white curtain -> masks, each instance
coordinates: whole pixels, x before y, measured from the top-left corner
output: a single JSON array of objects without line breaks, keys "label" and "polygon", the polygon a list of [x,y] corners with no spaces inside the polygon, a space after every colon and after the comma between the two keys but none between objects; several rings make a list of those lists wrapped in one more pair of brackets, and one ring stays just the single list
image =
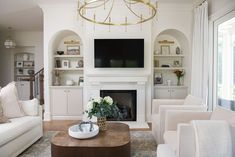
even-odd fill
[{"label": "white curtain", "polygon": [[208,2],[206,1],[203,3],[194,10],[194,24],[193,39],[192,60],[192,69],[191,90],[191,94],[198,97],[202,98],[204,103],[207,104],[208,90],[208,85],[209,73],[208,75],[209,69],[209,65],[212,64],[212,59],[209,59],[209,55],[208,44],[209,44],[208,39]]}]

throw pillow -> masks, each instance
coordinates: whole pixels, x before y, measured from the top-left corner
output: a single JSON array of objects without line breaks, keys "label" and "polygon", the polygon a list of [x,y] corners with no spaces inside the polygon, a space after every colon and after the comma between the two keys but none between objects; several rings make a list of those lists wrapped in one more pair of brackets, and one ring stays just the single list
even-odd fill
[{"label": "throw pillow", "polygon": [[224,120],[231,124],[235,125],[235,112],[224,108],[219,106],[217,106],[214,111],[213,111],[210,119],[213,120]]},{"label": "throw pillow", "polygon": [[6,117],[11,118],[15,118],[24,116],[18,99],[18,95],[17,90],[15,84],[15,82],[11,82],[13,83],[10,83],[6,86],[1,89],[0,95],[3,111],[3,113]]},{"label": "throw pillow", "polygon": [[10,122],[7,117],[3,115],[3,109],[2,111],[1,100],[0,102],[0,124]]},{"label": "throw pillow", "polygon": [[191,95],[188,95],[185,99],[183,105],[202,105],[203,103],[202,104],[202,99],[199,98]]}]

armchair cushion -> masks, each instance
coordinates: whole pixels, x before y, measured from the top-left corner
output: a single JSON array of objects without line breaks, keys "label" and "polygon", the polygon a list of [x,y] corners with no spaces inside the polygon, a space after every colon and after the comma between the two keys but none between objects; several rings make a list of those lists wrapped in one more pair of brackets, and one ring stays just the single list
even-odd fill
[{"label": "armchair cushion", "polygon": [[22,111],[21,107],[19,103],[17,90],[16,89],[15,82],[11,82],[13,83],[9,83],[8,85],[1,89],[0,96],[2,106],[4,115],[9,118],[13,118],[25,116],[24,115]]},{"label": "armchair cushion", "polygon": [[180,123],[189,123],[193,120],[209,120],[211,115],[211,112],[194,111],[190,110],[169,110],[166,112],[165,129],[167,131],[173,131],[177,130],[177,125]]},{"label": "armchair cushion", "polygon": [[29,116],[37,116],[39,111],[38,110],[39,103],[37,99],[35,97],[34,99],[26,101],[20,101],[20,103],[25,114]]},{"label": "armchair cushion", "polygon": [[211,120],[224,120],[233,125],[235,125],[235,112],[224,108],[219,106],[217,106],[214,111],[213,111],[211,116]]},{"label": "armchair cushion", "polygon": [[202,99],[199,98],[191,95],[188,95],[185,99],[183,105],[202,105],[203,104]]},{"label": "armchair cushion", "polygon": [[162,138],[164,138],[164,142],[165,144],[169,144],[172,148],[174,151],[175,152],[176,152],[177,144],[178,144],[177,137],[177,131],[167,131],[164,133],[164,137]]},{"label": "armchair cushion", "polygon": [[199,121],[195,120],[197,121],[192,121],[191,123],[193,126],[195,134],[196,154],[196,156],[205,157],[222,157],[220,156],[227,157],[232,157],[232,143],[231,132],[229,124],[225,121],[213,121],[209,120]]},{"label": "armchair cushion", "polygon": [[162,144],[158,146],[157,151],[157,157],[176,157],[175,153],[174,152],[171,147],[172,146],[170,146],[166,144]]}]

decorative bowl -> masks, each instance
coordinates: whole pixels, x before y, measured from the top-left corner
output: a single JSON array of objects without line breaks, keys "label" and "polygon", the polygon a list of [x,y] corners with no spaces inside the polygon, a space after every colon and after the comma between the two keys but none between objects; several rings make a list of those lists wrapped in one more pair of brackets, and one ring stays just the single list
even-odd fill
[{"label": "decorative bowl", "polygon": [[81,139],[85,139],[90,138],[96,136],[99,132],[99,128],[96,124],[92,124],[93,125],[91,129],[91,124],[78,124],[79,125],[74,125],[69,128],[69,132],[68,130],[70,136],[74,138]]},{"label": "decorative bowl", "polygon": [[58,56],[59,55],[63,55],[64,53],[64,51],[57,51]]}]

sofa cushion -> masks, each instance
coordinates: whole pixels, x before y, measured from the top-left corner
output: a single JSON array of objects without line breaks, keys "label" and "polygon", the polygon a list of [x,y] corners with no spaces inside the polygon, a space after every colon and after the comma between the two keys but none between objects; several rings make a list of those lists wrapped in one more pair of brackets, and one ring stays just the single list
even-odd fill
[{"label": "sofa cushion", "polygon": [[10,121],[7,117],[3,115],[3,109],[2,111],[1,100],[0,103],[0,124],[5,123],[11,122]]},{"label": "sofa cushion", "polygon": [[199,98],[191,95],[188,95],[185,99],[183,105],[202,105],[203,104],[202,99]]},{"label": "sofa cushion", "polygon": [[214,111],[213,111],[211,116],[211,120],[224,120],[233,125],[235,125],[235,112],[224,108],[219,106],[217,106]]},{"label": "sofa cushion", "polygon": [[39,111],[38,110],[39,103],[37,99],[35,97],[34,99],[25,101],[20,101],[21,106],[25,114],[29,116],[37,116]]},{"label": "sofa cushion", "polygon": [[33,128],[38,125],[42,125],[42,121],[40,117],[38,116],[23,116],[25,117],[18,118],[14,118],[10,119],[11,121],[11,123],[5,123],[0,125],[0,147],[6,143],[14,139],[23,134],[29,130]]},{"label": "sofa cushion", "polygon": [[164,143],[170,145],[175,152],[176,152],[177,146],[177,142],[178,144],[177,139],[177,131],[166,131],[164,134],[164,138],[163,136],[164,140]]},{"label": "sofa cushion", "polygon": [[4,115],[8,117],[8,118],[12,118],[21,117],[24,115],[22,111],[21,107],[19,103],[17,90],[16,89],[15,82],[11,82],[13,83],[9,83],[8,85],[1,89],[0,95],[1,101],[2,106]]}]

